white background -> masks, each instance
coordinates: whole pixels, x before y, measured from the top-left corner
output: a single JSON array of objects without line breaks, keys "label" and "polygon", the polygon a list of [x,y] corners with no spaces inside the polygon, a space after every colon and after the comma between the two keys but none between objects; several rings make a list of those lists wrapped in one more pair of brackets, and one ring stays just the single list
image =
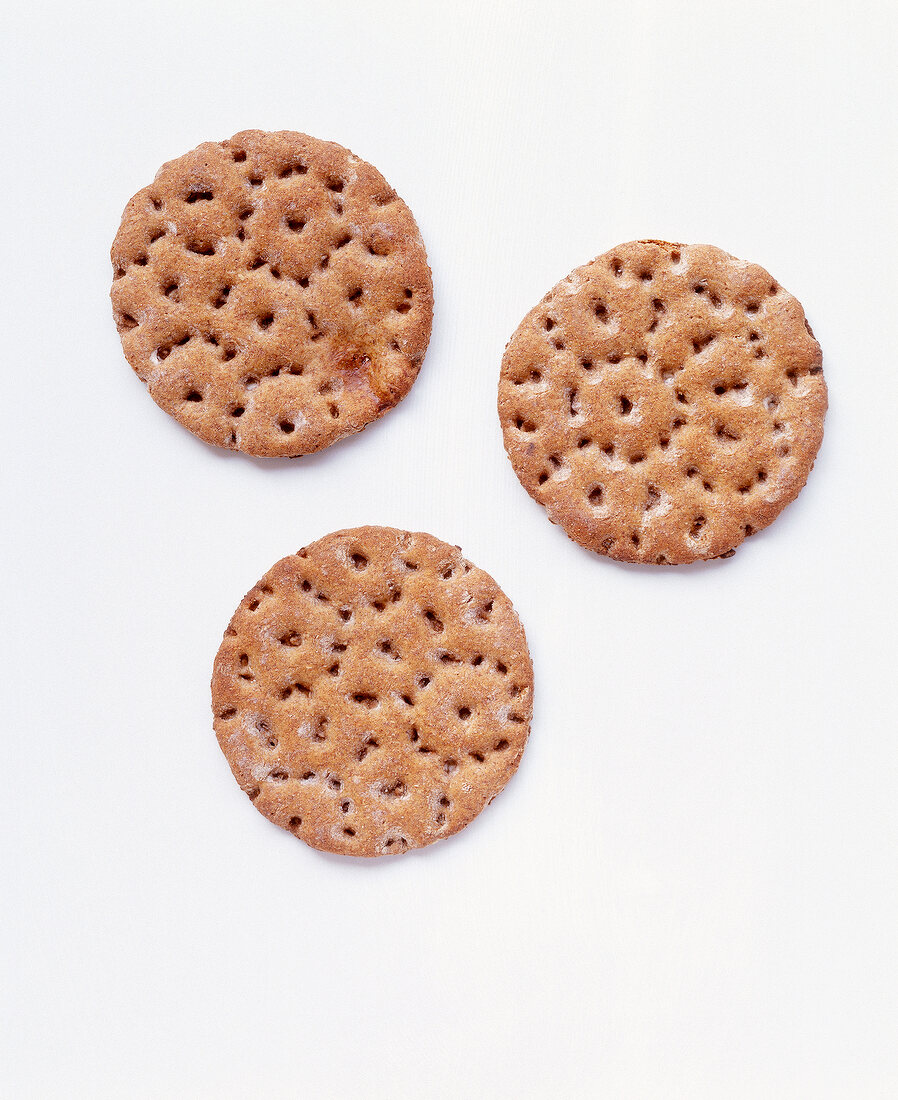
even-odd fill
[{"label": "white background", "polygon": [[[898,1095],[898,808],[895,683],[896,401],[896,5],[876,2],[364,3],[116,3],[19,5],[4,17],[3,108],[3,673],[0,1095],[12,1097],[335,1097],[890,1098]],[[823,348],[831,405],[820,459],[799,501],[729,561],[678,569],[620,566],[577,548],[522,491],[503,452],[494,403],[501,350],[523,314],[570,268],[637,236],[712,243],[763,265],[802,301]],[[357,862],[318,854],[263,820],[236,786],[212,734],[208,682],[220,635],[243,592],[277,559],[332,529],[368,522],[428,531],[462,546],[513,598],[528,632],[537,678],[533,733],[520,770],[503,796],[458,838],[401,858]],[[167,159],[246,127],[297,129],[340,142],[377,165],[414,210],[429,251],[437,296],[433,339],[418,383],[403,404],[366,431],[306,461],[261,461],[207,448],[156,408],[124,360],[109,309],[109,247],[125,203]]]}]

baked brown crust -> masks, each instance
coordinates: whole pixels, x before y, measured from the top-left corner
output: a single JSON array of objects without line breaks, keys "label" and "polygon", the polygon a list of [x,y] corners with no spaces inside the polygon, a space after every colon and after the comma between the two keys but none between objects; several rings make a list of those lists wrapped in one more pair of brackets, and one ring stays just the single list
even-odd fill
[{"label": "baked brown crust", "polygon": [[432,537],[377,526],[335,532],[277,563],[243,599],[228,627],[214,663],[212,701],[216,736],[237,781],[263,815],[320,850],[359,856],[395,854],[450,836],[465,826],[502,790],[518,766],[528,735],[532,712],[533,673],[524,630],[508,598],[489,575],[467,562],[459,550]]},{"label": "baked brown crust", "polygon": [[221,143],[206,143],[162,167],[153,182],[129,201],[111,251],[114,274],[111,301],[126,358],[160,407],[208,443],[261,456],[295,456],[312,452],[362,428],[403,399],[417,376],[430,337],[433,304],[432,283],[423,243],[411,212],[375,168],[341,146],[298,133],[249,130]]},{"label": "baked brown crust", "polygon": [[821,353],[800,304],[761,267],[743,262],[713,246],[640,241],[621,245],[569,274],[528,313],[508,344],[502,362],[498,405],[506,449],[521,483],[573,540],[590,549],[623,561],[676,564],[730,555],[745,537],[767,526],[802,489],[820,447],[827,401]]}]

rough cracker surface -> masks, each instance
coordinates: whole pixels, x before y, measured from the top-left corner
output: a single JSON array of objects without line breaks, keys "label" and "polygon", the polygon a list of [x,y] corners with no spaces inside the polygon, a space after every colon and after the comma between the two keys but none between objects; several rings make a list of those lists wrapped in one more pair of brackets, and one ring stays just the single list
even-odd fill
[{"label": "rough cracker surface", "polygon": [[264,456],[294,456],[313,452],[365,426],[403,398],[415,381],[430,337],[433,304],[432,283],[424,246],[411,212],[375,168],[341,146],[297,133],[245,131],[222,143],[206,143],[162,167],[153,182],[129,201],[111,251],[114,274],[111,301],[126,358],[160,406],[207,443]]},{"label": "rough cracker surface", "polygon": [[507,346],[502,363],[498,405],[506,449],[521,483],[573,540],[590,549],[623,561],[674,564],[730,555],[745,537],[767,526],[802,489],[821,443],[827,400],[821,353],[799,302],[761,267],[738,260],[714,246],[641,241],[622,245],[570,273],[526,316]]},{"label": "rough cracker surface", "polygon": [[240,785],[263,815],[320,850],[359,856],[398,854],[454,834],[469,822],[502,790],[518,766],[528,735],[532,711],[533,675],[524,630],[509,600],[491,577],[465,560],[460,550],[429,535],[379,527],[364,527],[331,534],[277,563],[244,598],[229,625],[215,661],[212,685],[214,723],[218,741]]}]

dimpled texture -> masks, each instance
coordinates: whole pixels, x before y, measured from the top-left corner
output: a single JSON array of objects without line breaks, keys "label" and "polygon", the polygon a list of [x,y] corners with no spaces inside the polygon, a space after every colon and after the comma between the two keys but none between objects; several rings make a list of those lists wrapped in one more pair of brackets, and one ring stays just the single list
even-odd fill
[{"label": "dimpled texture", "polygon": [[417,376],[430,337],[433,301],[431,276],[422,240],[411,212],[376,169],[340,146],[297,133],[245,131],[222,143],[206,143],[162,167],[154,181],[129,201],[111,251],[114,275],[111,297],[125,356],[159,406],[208,443],[261,456],[295,456],[318,450],[363,427],[403,399]]},{"label": "dimpled texture", "polygon": [[519,764],[528,735],[532,711],[533,672],[523,629],[511,603],[491,577],[465,560],[459,549],[431,537],[376,526],[333,533],[277,563],[245,597],[230,623],[215,661],[212,685],[214,723],[218,741],[239,784],[262,814],[320,850],[359,856],[395,855],[449,836],[467,825],[505,786]]},{"label": "dimpled texture", "polygon": [[827,401],[821,353],[799,303],[761,267],[744,262],[713,246],[642,241],[624,244],[569,274],[526,316],[508,344],[502,363],[498,405],[506,449],[521,483],[573,540],[590,549],[623,561],[674,564],[731,555],[744,538],[767,526],[802,489],[820,447]]}]

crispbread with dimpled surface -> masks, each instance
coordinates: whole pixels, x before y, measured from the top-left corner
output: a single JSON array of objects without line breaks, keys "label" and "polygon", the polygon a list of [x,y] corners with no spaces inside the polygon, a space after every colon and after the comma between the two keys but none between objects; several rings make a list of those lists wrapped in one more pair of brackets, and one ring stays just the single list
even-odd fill
[{"label": "crispbread with dimpled surface", "polygon": [[452,835],[470,822],[502,790],[518,766],[528,735],[532,711],[533,672],[523,629],[510,601],[491,577],[465,560],[459,549],[430,536],[377,526],[334,532],[277,563],[244,598],[229,625],[215,661],[212,685],[214,723],[218,741],[238,782],[262,814],[320,850],[363,856],[397,854]]},{"label": "crispbread with dimpled surface", "polygon": [[430,337],[433,301],[431,277],[422,240],[411,212],[375,168],[341,146],[294,132],[245,131],[222,143],[206,143],[162,167],[153,182],[129,201],[112,248],[114,314],[127,360],[163,409],[208,443],[261,456],[295,456],[315,451],[365,426],[403,398],[415,381]]},{"label": "crispbread with dimpled surface", "polygon": [[827,403],[821,352],[798,301],[761,267],[738,260],[714,246],[641,241],[622,245],[569,274],[528,313],[505,349],[499,389],[499,411],[506,449],[521,483],[575,542],[622,561],[673,564],[731,555],[744,538],[767,526],[802,489],[820,446]]}]

